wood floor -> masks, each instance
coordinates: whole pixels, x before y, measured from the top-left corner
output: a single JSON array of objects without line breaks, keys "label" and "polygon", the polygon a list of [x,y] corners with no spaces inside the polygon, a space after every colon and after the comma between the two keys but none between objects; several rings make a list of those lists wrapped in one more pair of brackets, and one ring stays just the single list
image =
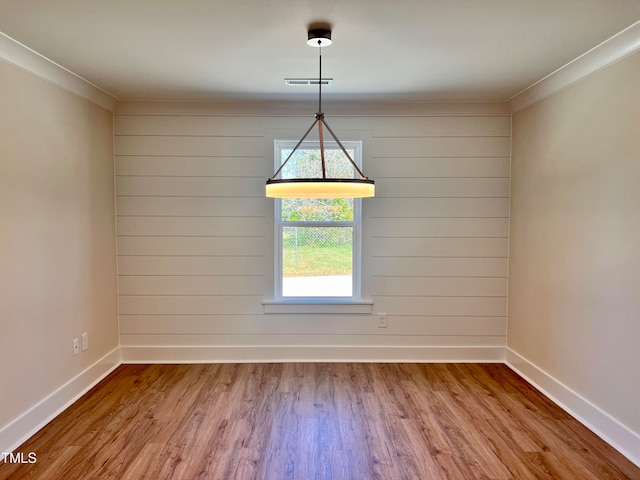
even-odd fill
[{"label": "wood floor", "polygon": [[573,480],[640,479],[640,470],[501,364],[299,364],[123,365],[17,450],[26,454],[36,452],[36,464],[0,464],[0,479],[119,479],[278,479],[383,479],[569,479]]}]

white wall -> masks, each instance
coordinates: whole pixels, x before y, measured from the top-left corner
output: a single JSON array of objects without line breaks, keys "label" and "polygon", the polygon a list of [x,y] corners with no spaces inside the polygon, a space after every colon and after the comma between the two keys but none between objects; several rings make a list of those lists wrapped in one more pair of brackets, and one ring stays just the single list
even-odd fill
[{"label": "white wall", "polygon": [[509,298],[508,359],[640,465],[640,348],[640,181],[640,54],[636,53],[534,105],[513,115],[512,193]]},{"label": "white wall", "polygon": [[264,182],[273,172],[273,137],[298,139],[313,121],[313,115],[221,114],[205,105],[138,104],[122,106],[115,120],[121,346],[124,361],[264,360],[326,359],[501,360],[506,334],[507,247],[509,192],[510,115],[503,110],[481,105],[433,107],[429,114],[332,116],[327,112],[327,120],[341,139],[364,139],[364,172],[377,181],[377,198],[363,200],[363,297],[374,301],[373,311],[389,314],[389,328],[379,330],[372,315],[265,315],[262,302],[273,298],[273,200],[264,198]]},{"label": "white wall", "polygon": [[[113,181],[113,117],[112,113],[0,59],[0,286],[0,448],[6,452],[50,416],[56,410],[104,371],[104,358],[118,346]],[[90,341],[88,350],[73,357],[72,339],[79,336],[88,331]],[[64,389],[73,383],[73,392]]]}]

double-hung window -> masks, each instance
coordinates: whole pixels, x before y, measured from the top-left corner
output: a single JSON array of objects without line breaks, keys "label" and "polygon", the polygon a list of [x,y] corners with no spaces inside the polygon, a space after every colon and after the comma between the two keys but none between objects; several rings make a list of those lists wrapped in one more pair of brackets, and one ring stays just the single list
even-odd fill
[{"label": "double-hung window", "polygon": [[[275,298],[279,301],[356,301],[360,299],[360,245],[361,199],[342,198],[320,199],[285,199],[275,199],[276,261]],[[298,149],[281,173],[282,178],[321,178],[321,169],[319,142],[306,140]],[[327,178],[354,178],[354,170],[336,143],[325,142]],[[276,169],[288,157],[297,142],[293,141],[275,140]],[[361,165],[362,142],[344,140],[343,145],[357,164]]]}]

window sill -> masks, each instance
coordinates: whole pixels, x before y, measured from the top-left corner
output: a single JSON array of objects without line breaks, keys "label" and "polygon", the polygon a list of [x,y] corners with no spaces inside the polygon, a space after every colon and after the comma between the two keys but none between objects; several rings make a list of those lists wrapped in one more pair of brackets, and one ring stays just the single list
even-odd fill
[{"label": "window sill", "polygon": [[373,301],[263,301],[264,311],[265,314],[372,314]]}]

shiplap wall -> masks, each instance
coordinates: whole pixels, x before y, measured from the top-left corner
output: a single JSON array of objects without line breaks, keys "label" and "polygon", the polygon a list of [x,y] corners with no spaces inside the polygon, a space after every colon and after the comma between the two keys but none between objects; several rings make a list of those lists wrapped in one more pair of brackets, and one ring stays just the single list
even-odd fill
[{"label": "shiplap wall", "polygon": [[[115,116],[120,334],[124,361],[293,360],[297,359],[428,360],[500,360],[505,342],[510,164],[510,114],[455,113],[449,114],[326,117],[341,140],[364,138],[363,163],[365,173],[376,180],[377,198],[363,200],[362,276],[363,298],[373,300],[373,315],[333,315],[265,314],[262,302],[273,298],[274,247],[273,200],[264,197],[264,182],[273,172],[273,137],[298,139],[310,124],[313,117],[215,114],[161,113],[141,107]],[[388,329],[377,328],[377,312],[388,313]]]}]

